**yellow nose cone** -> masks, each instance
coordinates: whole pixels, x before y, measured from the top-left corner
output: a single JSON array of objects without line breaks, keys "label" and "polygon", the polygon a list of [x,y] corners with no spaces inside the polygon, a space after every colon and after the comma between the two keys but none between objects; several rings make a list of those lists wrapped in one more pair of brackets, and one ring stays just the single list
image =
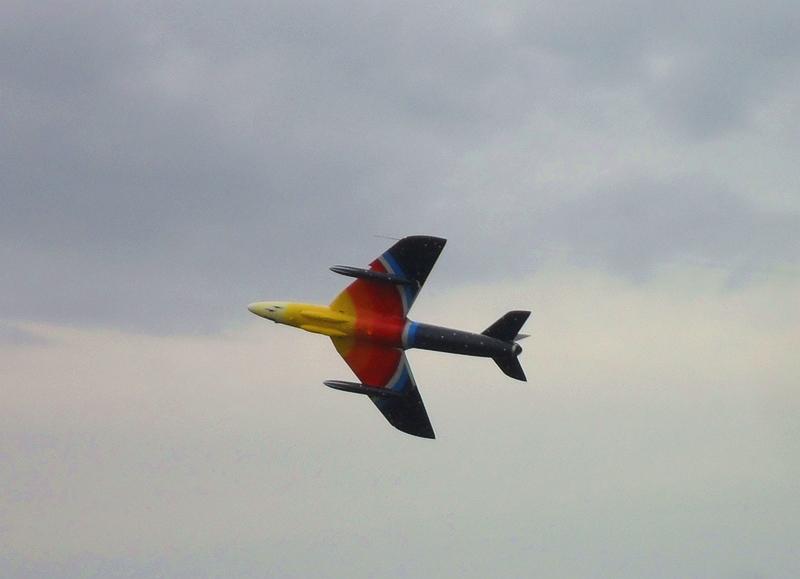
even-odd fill
[{"label": "yellow nose cone", "polygon": [[262,301],[258,302],[255,302],[248,305],[248,310],[253,313],[261,317],[277,322],[284,322],[287,309],[289,305],[287,302],[281,302]]},{"label": "yellow nose cone", "polygon": [[248,305],[248,310],[252,313],[261,317],[269,319],[274,319],[275,310],[271,302],[265,302],[255,302]]}]

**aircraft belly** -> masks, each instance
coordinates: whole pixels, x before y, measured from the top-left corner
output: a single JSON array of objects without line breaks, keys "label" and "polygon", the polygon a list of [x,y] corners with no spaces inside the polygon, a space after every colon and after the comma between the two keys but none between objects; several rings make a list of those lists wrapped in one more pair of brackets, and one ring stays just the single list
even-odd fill
[{"label": "aircraft belly", "polygon": [[404,347],[422,349],[480,357],[493,357],[510,353],[512,347],[504,342],[488,336],[448,328],[413,322],[409,322],[409,325],[404,332]]},{"label": "aircraft belly", "polygon": [[401,347],[402,337],[404,325],[404,320],[392,318],[382,318],[370,316],[361,316],[357,318],[355,326],[355,337],[360,339],[379,344],[394,347]]},{"label": "aircraft belly", "polygon": [[314,320],[319,322],[335,324],[337,325],[346,324],[353,321],[352,320],[351,316],[330,310],[326,308],[326,310],[301,310],[300,315],[304,318]]},{"label": "aircraft belly", "polygon": [[299,325],[299,328],[309,332],[314,333],[320,334],[332,337],[344,337],[349,334],[341,330],[341,329],[324,326],[307,324]]}]

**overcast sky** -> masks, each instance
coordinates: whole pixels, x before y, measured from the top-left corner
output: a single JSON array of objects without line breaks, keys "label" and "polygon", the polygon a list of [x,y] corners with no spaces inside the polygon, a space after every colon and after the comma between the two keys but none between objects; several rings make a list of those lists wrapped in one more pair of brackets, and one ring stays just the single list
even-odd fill
[{"label": "overcast sky", "polygon": [[[800,512],[800,391],[800,4],[793,1],[660,3],[645,1],[448,3],[296,2],[9,2],[0,3],[0,354],[0,577],[311,577],[794,578],[799,576]],[[322,380],[352,378],[327,339],[264,323],[245,308],[261,298],[327,302],[348,282],[326,270],[332,264],[365,265],[397,237],[419,233],[450,240],[411,314],[414,319],[480,331],[509,309],[531,309],[522,361],[530,382],[514,383],[489,362],[418,351],[408,354],[438,440],[415,439],[392,429],[366,399],[325,389]]]}]

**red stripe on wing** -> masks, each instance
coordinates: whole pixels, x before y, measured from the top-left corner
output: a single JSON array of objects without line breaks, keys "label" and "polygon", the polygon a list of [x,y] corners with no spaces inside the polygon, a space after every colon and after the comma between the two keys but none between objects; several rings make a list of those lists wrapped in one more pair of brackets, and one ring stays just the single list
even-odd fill
[{"label": "red stripe on wing", "polygon": [[[372,312],[383,316],[405,318],[401,296],[396,285],[389,283],[364,279],[358,279],[346,289],[356,310],[356,316],[360,317],[368,312]],[[386,273],[386,269],[378,259],[369,264],[371,270]]]},{"label": "red stripe on wing", "polygon": [[343,358],[362,383],[368,386],[379,387],[386,386],[395,373],[401,360],[401,351],[397,349],[363,342],[356,342]]}]

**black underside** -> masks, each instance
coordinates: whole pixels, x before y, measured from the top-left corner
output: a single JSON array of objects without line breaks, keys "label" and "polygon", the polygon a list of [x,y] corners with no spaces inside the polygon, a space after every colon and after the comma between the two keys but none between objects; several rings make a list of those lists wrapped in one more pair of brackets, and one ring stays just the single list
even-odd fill
[{"label": "black underside", "polygon": [[395,428],[412,435],[425,438],[434,439],[435,435],[424,405],[415,384],[401,397],[385,397],[371,396],[370,398],[384,416]]},{"label": "black underside", "polygon": [[432,236],[407,236],[396,243],[385,253],[389,254],[401,271],[396,273],[409,280],[413,280],[420,287],[424,284],[446,243],[445,239]]},{"label": "black underside", "polygon": [[417,323],[414,328],[413,348],[474,356],[487,357],[491,358],[513,354],[513,343],[508,343],[489,336],[442,327]]},{"label": "black underside", "polygon": [[416,385],[408,374],[406,380],[400,385],[403,390],[391,390],[357,383],[338,380],[328,380],[323,383],[331,388],[348,392],[367,395],[390,423],[396,428],[411,435],[425,438],[434,439],[435,435],[424,405]]},{"label": "black underside", "polygon": [[477,334],[441,327],[423,324],[415,324],[413,332],[413,343],[409,347],[457,354],[492,358],[507,376],[526,382],[526,377],[517,357],[522,350],[513,340],[517,332],[528,316],[528,312],[511,312],[490,328],[496,330],[499,336],[513,336],[507,342],[486,334]]}]

